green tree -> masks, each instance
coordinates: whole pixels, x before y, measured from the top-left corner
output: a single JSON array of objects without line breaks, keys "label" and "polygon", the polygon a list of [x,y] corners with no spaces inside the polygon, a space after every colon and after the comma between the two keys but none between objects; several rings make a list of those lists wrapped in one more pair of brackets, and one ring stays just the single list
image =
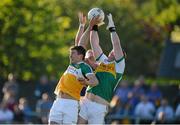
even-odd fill
[{"label": "green tree", "polygon": [[2,0],[0,4],[0,55],[0,71],[1,75],[5,77],[9,72],[13,72],[18,75],[19,78],[24,79],[34,78],[42,74],[51,73],[56,72],[54,73],[59,73],[68,62],[63,58],[67,58],[67,50],[65,50],[66,46],[67,38],[67,34],[70,34],[66,30],[69,26],[71,19],[68,17],[62,15],[61,7],[57,5],[57,0],[45,1],[41,0],[26,0],[28,1],[20,0]]},{"label": "green tree", "polygon": [[[20,79],[27,80],[31,78],[36,79],[42,74],[49,74],[47,75],[55,74],[57,78],[65,69],[68,64],[68,47],[73,44],[74,37],[78,28],[78,20],[77,15],[78,11],[82,11],[87,14],[90,9],[94,7],[98,7],[103,9],[106,15],[112,12],[116,26],[117,31],[121,39],[122,45],[127,54],[126,64],[126,68],[125,72],[127,75],[134,76],[141,74],[155,76],[159,65],[161,52],[164,46],[164,40],[171,35],[170,34],[177,25],[179,25],[180,9],[179,0],[103,0],[58,0],[1,0],[0,5],[0,69],[1,77],[5,78],[9,72],[13,72],[17,74]],[[106,25],[101,26],[99,31],[100,37],[100,43],[106,54],[112,49],[109,32],[106,29]],[[107,25],[107,18],[105,18],[105,22]]]}]

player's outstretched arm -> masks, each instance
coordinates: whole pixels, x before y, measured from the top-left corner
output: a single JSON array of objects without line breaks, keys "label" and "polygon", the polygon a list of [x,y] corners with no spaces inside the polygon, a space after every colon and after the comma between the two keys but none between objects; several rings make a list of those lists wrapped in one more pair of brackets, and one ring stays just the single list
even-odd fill
[{"label": "player's outstretched arm", "polygon": [[100,20],[91,19],[89,22],[89,24],[86,30],[83,34],[81,38],[80,39],[79,43],[78,44],[79,46],[83,46],[86,50],[87,48],[87,47],[90,37],[90,32],[92,28],[92,25],[94,25],[100,22],[98,21]]},{"label": "player's outstretched arm", "polygon": [[95,58],[98,58],[103,52],[99,44],[98,28],[98,24],[97,26],[98,21],[98,17],[94,17],[92,20],[95,22],[96,22],[96,24],[94,23],[90,23],[90,27],[93,27],[91,28],[90,37],[90,44],[92,49],[94,53]]},{"label": "player's outstretched arm", "polygon": [[76,47],[79,43],[80,39],[82,36],[84,32],[86,21],[86,16],[81,12],[78,13],[79,22],[79,26],[75,39],[75,45]]},{"label": "player's outstretched arm", "polygon": [[108,21],[108,24],[107,29],[110,31],[111,39],[113,47],[114,55],[115,55],[115,59],[117,60],[121,59],[124,55],[122,50],[119,37],[117,33],[116,32],[116,31],[113,19],[112,20],[112,15],[110,14],[108,15],[107,15],[109,23]]},{"label": "player's outstretched arm", "polygon": [[78,46],[83,46],[86,50],[87,48],[87,47],[90,37],[89,39],[90,35],[89,36],[90,32],[90,27],[88,26],[84,33],[83,33],[81,38],[80,39],[79,44],[78,42]]}]

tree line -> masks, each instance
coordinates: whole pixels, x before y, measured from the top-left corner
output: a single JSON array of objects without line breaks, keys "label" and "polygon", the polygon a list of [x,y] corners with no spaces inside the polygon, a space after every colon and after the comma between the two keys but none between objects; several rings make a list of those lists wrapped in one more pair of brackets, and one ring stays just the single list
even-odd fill
[{"label": "tree line", "polygon": [[[169,38],[170,34],[174,29],[174,27],[179,26],[180,22],[180,2],[177,0],[103,0],[47,0],[1,0],[0,5],[0,70],[1,78],[6,78],[8,73],[12,72],[16,74],[19,79],[23,80],[36,79],[43,74],[54,75],[58,78],[65,69],[69,62],[68,57],[69,48],[73,43],[78,27],[78,18],[77,13],[81,11],[87,14],[90,9],[94,7],[102,8],[106,15],[112,12],[116,26],[117,31],[121,39],[122,46],[127,54],[125,74],[131,76],[135,76],[140,74],[144,74],[150,76],[155,76],[159,65],[161,53],[164,46],[164,41]],[[99,28],[100,40],[100,44],[107,54],[112,49],[109,33],[106,29],[106,25],[104,25]],[[107,20],[105,17],[105,22],[107,25]]]}]

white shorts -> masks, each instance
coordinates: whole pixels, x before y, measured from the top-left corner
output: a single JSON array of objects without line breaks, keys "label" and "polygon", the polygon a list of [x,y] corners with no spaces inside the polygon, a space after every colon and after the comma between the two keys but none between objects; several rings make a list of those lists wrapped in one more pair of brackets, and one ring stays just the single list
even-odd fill
[{"label": "white shorts", "polygon": [[78,116],[79,106],[79,102],[75,100],[69,99],[57,98],[54,102],[50,111],[49,118],[49,124],[51,120],[51,122],[55,122],[61,124],[76,124],[77,122]]},{"label": "white shorts", "polygon": [[108,107],[105,105],[94,102],[90,100],[85,97],[86,98],[81,99],[80,104],[80,112],[79,114],[83,119],[88,121],[88,124],[104,124],[104,118],[106,114],[108,111]]}]

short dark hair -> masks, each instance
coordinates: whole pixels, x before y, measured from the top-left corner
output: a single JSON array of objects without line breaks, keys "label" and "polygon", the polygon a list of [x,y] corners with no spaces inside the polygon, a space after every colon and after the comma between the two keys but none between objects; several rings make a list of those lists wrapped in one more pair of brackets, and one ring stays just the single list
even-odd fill
[{"label": "short dark hair", "polygon": [[83,60],[84,60],[86,52],[85,48],[81,46],[74,46],[69,49],[71,50],[76,50],[78,54],[84,55],[83,56]]}]

